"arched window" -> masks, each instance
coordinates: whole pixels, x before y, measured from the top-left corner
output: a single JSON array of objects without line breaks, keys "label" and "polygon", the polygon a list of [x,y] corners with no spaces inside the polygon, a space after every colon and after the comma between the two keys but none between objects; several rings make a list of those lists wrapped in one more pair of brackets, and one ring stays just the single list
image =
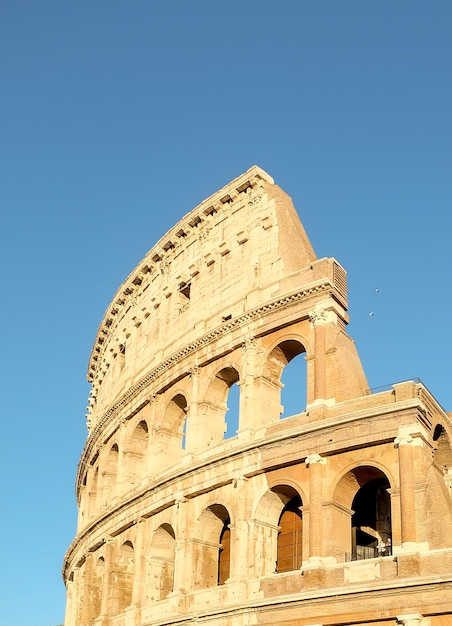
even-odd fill
[{"label": "arched window", "polygon": [[368,480],[357,492],[352,503],[353,514],[352,519],[352,560],[357,560],[392,554],[391,511],[390,496],[388,492],[389,483],[386,477],[381,476]]},{"label": "arched window", "polygon": [[239,426],[239,415],[240,393],[240,389],[237,383],[233,383],[229,389],[227,400],[227,410],[225,418],[226,426],[224,437],[226,439],[236,436]]},{"label": "arched window", "polygon": [[211,587],[223,583],[229,578],[231,557],[230,556],[230,517],[226,508],[220,504],[215,504],[208,507],[201,515],[199,521],[199,542],[197,547],[198,553],[195,587],[200,588]]},{"label": "arched window", "polygon": [[302,562],[302,513],[300,509],[302,502],[298,494],[291,498],[283,508],[279,521],[280,530],[278,535],[277,556],[277,561],[276,572],[286,572],[300,569]]},{"label": "arched window", "polygon": [[117,614],[122,612],[132,603],[133,581],[135,561],[134,554],[134,548],[131,541],[125,541],[120,548],[117,560],[116,572],[113,573],[115,602],[117,609]]},{"label": "arched window", "polygon": [[230,556],[231,558],[230,549],[231,534],[230,527],[230,520],[228,517],[224,523],[220,538],[220,546],[218,564],[218,584],[220,585],[224,584],[230,575]]},{"label": "arched window", "polygon": [[235,384],[239,382],[239,373],[232,367],[226,367],[216,373],[207,390],[202,409],[206,417],[206,423],[208,432],[205,441],[206,448],[219,443],[225,438],[229,438],[235,436],[239,425],[239,386]]},{"label": "arched window", "polygon": [[148,441],[148,427],[146,421],[143,420],[138,423],[134,429],[131,441],[132,445],[132,450],[135,455],[140,458],[144,458],[147,449]]},{"label": "arched window", "polygon": [[119,450],[118,446],[115,442],[111,447],[106,461],[105,470],[103,477],[102,494],[102,503],[104,506],[108,506],[114,494],[115,488],[117,481]]},{"label": "arched window", "polygon": [[125,463],[126,467],[125,471],[129,482],[132,487],[136,486],[141,480],[144,474],[144,467],[143,467],[146,456],[149,437],[147,423],[145,420],[141,420],[135,427],[129,441],[125,455]]},{"label": "arched window", "polygon": [[159,436],[162,440],[161,445],[168,461],[176,461],[182,457],[182,451],[185,447],[186,416],[188,404],[184,395],[180,394],[176,394],[167,405],[162,426],[159,430]]},{"label": "arched window", "polygon": [[100,614],[101,610],[102,590],[102,584],[104,575],[105,565],[104,558],[100,556],[97,560],[93,574],[93,577],[91,585],[90,605],[91,615],[93,619],[97,618]]},{"label": "arched window", "polygon": [[281,376],[281,382],[283,385],[281,392],[281,403],[283,410],[281,417],[283,418],[299,414],[305,410],[306,406],[306,362],[304,353],[300,353],[292,358],[285,366]]},{"label": "arched window", "polygon": [[158,601],[165,599],[173,590],[175,558],[175,534],[173,529],[169,524],[163,523],[154,533],[151,543],[149,558],[150,578],[152,587],[149,591],[149,595],[153,600]]},{"label": "arched window", "polygon": [[100,500],[98,491],[99,489],[99,469],[97,465],[91,465],[88,475],[87,480],[87,487],[89,490],[87,494],[88,500],[88,509],[86,518],[91,517],[97,513],[97,505]]},{"label": "arched window", "polygon": [[[332,511],[332,521],[333,527],[343,530],[335,535],[335,545],[330,546],[331,552],[337,555],[343,552],[345,561],[373,558],[379,555],[378,545],[380,547],[380,556],[392,554],[392,546],[391,503],[389,491],[390,483],[386,475],[378,468],[368,465],[363,465],[354,468],[341,477],[334,489],[333,500],[336,505]],[[348,532],[343,532],[348,528]]]},{"label": "arched window", "polygon": [[270,353],[265,366],[265,375],[267,379],[273,385],[275,398],[271,405],[277,407],[282,407],[281,416],[286,417],[300,413],[305,409],[307,400],[307,382],[306,363],[304,358],[305,348],[299,341],[293,340],[285,340],[276,346]]}]

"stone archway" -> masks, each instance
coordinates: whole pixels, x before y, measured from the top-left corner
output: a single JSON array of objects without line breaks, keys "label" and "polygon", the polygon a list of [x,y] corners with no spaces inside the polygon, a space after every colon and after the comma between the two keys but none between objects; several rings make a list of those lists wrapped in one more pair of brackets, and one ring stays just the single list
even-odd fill
[{"label": "stone archway", "polygon": [[389,489],[391,485],[387,476],[382,470],[374,466],[364,465],[353,468],[347,472],[338,482],[335,489],[333,499],[334,509],[332,525],[336,530],[335,553],[339,560],[359,560],[392,554],[392,534],[391,505]]},{"label": "stone archway", "polygon": [[112,572],[113,592],[113,616],[122,612],[132,603],[133,583],[135,564],[135,555],[133,543],[128,539],[120,547],[117,553],[114,567]]},{"label": "stone archway", "polygon": [[[287,339],[282,341],[271,350],[265,362],[263,370],[263,389],[269,410],[274,414],[274,419],[284,416],[299,413],[306,407],[307,399],[307,377],[306,364],[302,357],[306,352],[304,345],[297,339]],[[285,369],[287,378],[287,385],[283,381]],[[288,406],[285,411],[284,402]],[[298,368],[295,364],[303,366]]]},{"label": "stone archway", "polygon": [[176,393],[169,401],[165,409],[161,422],[156,425],[154,433],[155,440],[154,447],[156,453],[154,461],[157,468],[162,467],[169,467],[181,459],[182,457],[185,444],[185,424],[187,417],[188,404],[185,396],[181,393]]},{"label": "stone archway", "polygon": [[[222,442],[228,430],[228,397],[232,386],[239,383],[239,373],[234,367],[230,366],[223,368],[215,374],[207,388],[203,401],[199,403],[199,410],[202,415],[206,431],[205,440],[205,447],[211,447]],[[235,416],[235,421],[238,427],[239,416],[237,414],[234,416],[230,415],[230,420]],[[232,427],[231,429],[233,437],[237,428]],[[239,399],[235,404],[239,404]]]},{"label": "stone archway", "polygon": [[151,541],[147,566],[148,596],[155,601],[159,601],[164,599],[173,591],[175,564],[175,534],[171,524],[164,523],[154,531]]},{"label": "stone archway", "polygon": [[199,519],[199,538],[194,540],[194,547],[197,558],[197,562],[195,582],[195,587],[200,588],[210,587],[222,584],[229,578],[231,558],[230,551],[230,528],[231,520],[228,510],[221,504],[212,504],[204,510]]},{"label": "stone archway", "polygon": [[141,420],[134,428],[125,448],[124,455],[124,467],[125,481],[132,487],[139,484],[144,474],[144,465],[146,457],[149,440],[148,426],[146,420]]},{"label": "stone archway", "polygon": [[254,553],[255,575],[259,577],[277,572],[290,571],[301,567],[303,538],[302,533],[302,514],[301,510],[302,502],[301,496],[295,488],[287,484],[279,484],[274,486],[263,495],[256,509],[255,517],[251,522],[254,535]]},{"label": "stone archway", "polygon": [[110,448],[107,457],[104,470],[102,474],[102,506],[108,506],[115,494],[117,482],[118,473],[119,451],[119,447],[117,443],[114,443]]}]

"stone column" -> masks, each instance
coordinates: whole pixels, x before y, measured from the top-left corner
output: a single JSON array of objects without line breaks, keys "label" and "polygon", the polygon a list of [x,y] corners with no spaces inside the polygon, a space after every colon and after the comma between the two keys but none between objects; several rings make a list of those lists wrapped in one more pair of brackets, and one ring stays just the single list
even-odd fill
[{"label": "stone column", "polygon": [[[195,454],[205,449],[203,438],[206,430],[203,426],[200,414],[200,396],[199,387],[200,369],[196,364],[190,371],[191,387],[190,401],[187,408],[186,437],[186,443],[185,448],[186,452]],[[203,436],[199,437],[202,432]]]},{"label": "stone column", "polygon": [[314,369],[314,400],[325,399],[326,397],[326,356],[325,352],[326,342],[326,331],[325,322],[317,316],[313,322],[314,328],[314,344],[315,348]]},{"label": "stone column", "polygon": [[337,321],[337,317],[334,313],[323,308],[319,307],[309,315],[311,326],[314,331],[314,364],[313,362],[314,375],[313,388],[314,386],[313,403],[324,401],[334,396],[333,390],[328,389],[327,370],[327,325]]},{"label": "stone column", "polygon": [[177,511],[176,518],[176,525],[175,532],[176,536],[174,564],[173,594],[177,594],[182,595],[192,588],[192,582],[191,571],[185,565],[190,562],[187,558],[187,550],[188,548],[186,535],[187,521],[188,514],[187,509],[190,505],[187,499],[179,494],[175,501],[175,506]]},{"label": "stone column", "polygon": [[83,591],[82,595],[81,618],[81,622],[80,626],[89,626],[91,623],[91,603],[90,592],[92,576],[93,558],[92,553],[89,553],[86,557],[83,569]]},{"label": "stone column", "polygon": [[81,609],[82,595],[82,591],[81,587],[82,583],[82,575],[80,571],[80,567],[78,566],[74,568],[72,592],[73,592],[71,605],[70,612],[70,618],[67,622],[65,618],[65,623],[68,626],[77,626],[80,622]]},{"label": "stone column", "polygon": [[326,463],[326,459],[322,458],[319,454],[311,454],[305,460],[306,466],[309,470],[309,563],[321,562],[323,554],[323,475],[322,466]]},{"label": "stone column", "polygon": [[134,541],[135,561],[134,578],[133,582],[132,601],[132,606],[138,609],[142,606],[143,588],[144,574],[145,566],[143,550],[144,542],[144,537],[143,537],[145,528],[142,520],[139,520],[136,527],[135,542]]},{"label": "stone column", "polygon": [[102,585],[101,606],[99,620],[105,620],[109,617],[109,613],[111,589],[110,587],[111,581],[112,560],[113,554],[113,539],[108,539],[105,545],[104,552],[104,575]]},{"label": "stone column", "polygon": [[415,503],[415,491],[414,486],[415,482],[414,471],[414,453],[413,449],[414,443],[414,439],[409,435],[401,435],[395,439],[395,447],[398,448],[399,458],[400,503],[401,529],[401,533],[402,549],[416,544],[416,526]]},{"label": "stone column", "polygon": [[249,528],[247,516],[247,493],[246,484],[249,479],[239,474],[234,477],[232,482],[233,488],[238,492],[236,495],[237,505],[235,525],[230,525],[231,535],[230,556],[231,554],[229,581],[245,580],[248,576],[248,544],[248,534]]},{"label": "stone column", "polygon": [[259,416],[260,411],[256,411],[257,404],[256,404],[254,380],[256,373],[256,340],[252,338],[248,338],[242,346],[243,356],[243,364],[242,377],[240,381],[240,405],[239,410],[240,416],[239,431],[239,437],[242,439],[246,438],[245,432],[248,433],[255,430],[259,425],[256,421],[256,412]]},{"label": "stone column", "polygon": [[64,623],[68,626],[76,626],[77,622],[77,617],[75,608],[77,595],[76,591],[75,578],[77,570],[75,568],[73,576],[73,580],[68,579],[66,582],[66,603]]}]

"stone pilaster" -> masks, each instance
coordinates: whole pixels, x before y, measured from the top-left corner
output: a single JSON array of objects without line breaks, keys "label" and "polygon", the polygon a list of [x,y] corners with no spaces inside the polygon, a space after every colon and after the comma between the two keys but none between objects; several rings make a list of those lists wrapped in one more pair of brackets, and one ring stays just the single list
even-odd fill
[{"label": "stone pilaster", "polygon": [[325,311],[323,309],[311,313],[310,316],[311,325],[314,329],[314,402],[326,399],[326,325],[328,318]]},{"label": "stone pilaster", "polygon": [[321,563],[323,552],[323,471],[322,466],[326,464],[326,459],[322,458],[319,454],[311,454],[305,459],[306,466],[309,470],[309,557],[308,564]]},{"label": "stone pilaster", "polygon": [[186,443],[185,448],[186,452],[196,454],[203,450],[203,445],[204,443],[200,434],[206,430],[202,428],[202,418],[200,414],[200,391],[199,387],[200,375],[200,368],[195,364],[190,371],[191,387],[190,400],[187,411],[186,434]]},{"label": "stone pilaster", "polygon": [[91,603],[90,592],[92,576],[93,562],[93,556],[91,552],[86,557],[83,567],[83,591],[82,595],[81,618],[81,622],[80,626],[88,626],[91,622]]},{"label": "stone pilaster", "polygon": [[401,530],[402,548],[416,543],[415,495],[414,486],[414,460],[413,447],[414,441],[411,435],[401,435],[395,439],[395,446],[398,450],[399,456],[399,469],[400,491],[401,513]]},{"label": "stone pilaster", "polygon": [[145,525],[142,520],[139,520],[136,526],[136,530],[134,546],[135,558],[135,563],[132,598],[132,605],[138,609],[141,607],[143,594],[143,584],[145,576],[144,544],[144,539]]},{"label": "stone pilaster", "polygon": [[176,512],[176,534],[177,540],[175,544],[174,571],[173,594],[185,594],[190,588],[190,579],[187,574],[187,570],[185,564],[189,562],[187,557],[186,525],[188,514],[187,509],[190,505],[186,497],[185,499],[180,493],[175,502]]},{"label": "stone pilaster", "polygon": [[109,618],[109,613],[111,589],[111,576],[113,552],[113,539],[108,539],[105,545],[104,552],[104,573],[102,585],[101,604],[100,614],[99,619],[105,620]]}]

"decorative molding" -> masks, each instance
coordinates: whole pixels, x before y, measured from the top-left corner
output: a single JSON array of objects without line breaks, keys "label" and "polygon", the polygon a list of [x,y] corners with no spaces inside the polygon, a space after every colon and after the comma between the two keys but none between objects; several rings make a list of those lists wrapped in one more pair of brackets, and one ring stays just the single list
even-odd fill
[{"label": "decorative molding", "polygon": [[337,323],[337,315],[332,311],[327,310],[323,308],[319,308],[309,314],[310,323],[313,328],[320,325],[324,325],[328,323]]}]

